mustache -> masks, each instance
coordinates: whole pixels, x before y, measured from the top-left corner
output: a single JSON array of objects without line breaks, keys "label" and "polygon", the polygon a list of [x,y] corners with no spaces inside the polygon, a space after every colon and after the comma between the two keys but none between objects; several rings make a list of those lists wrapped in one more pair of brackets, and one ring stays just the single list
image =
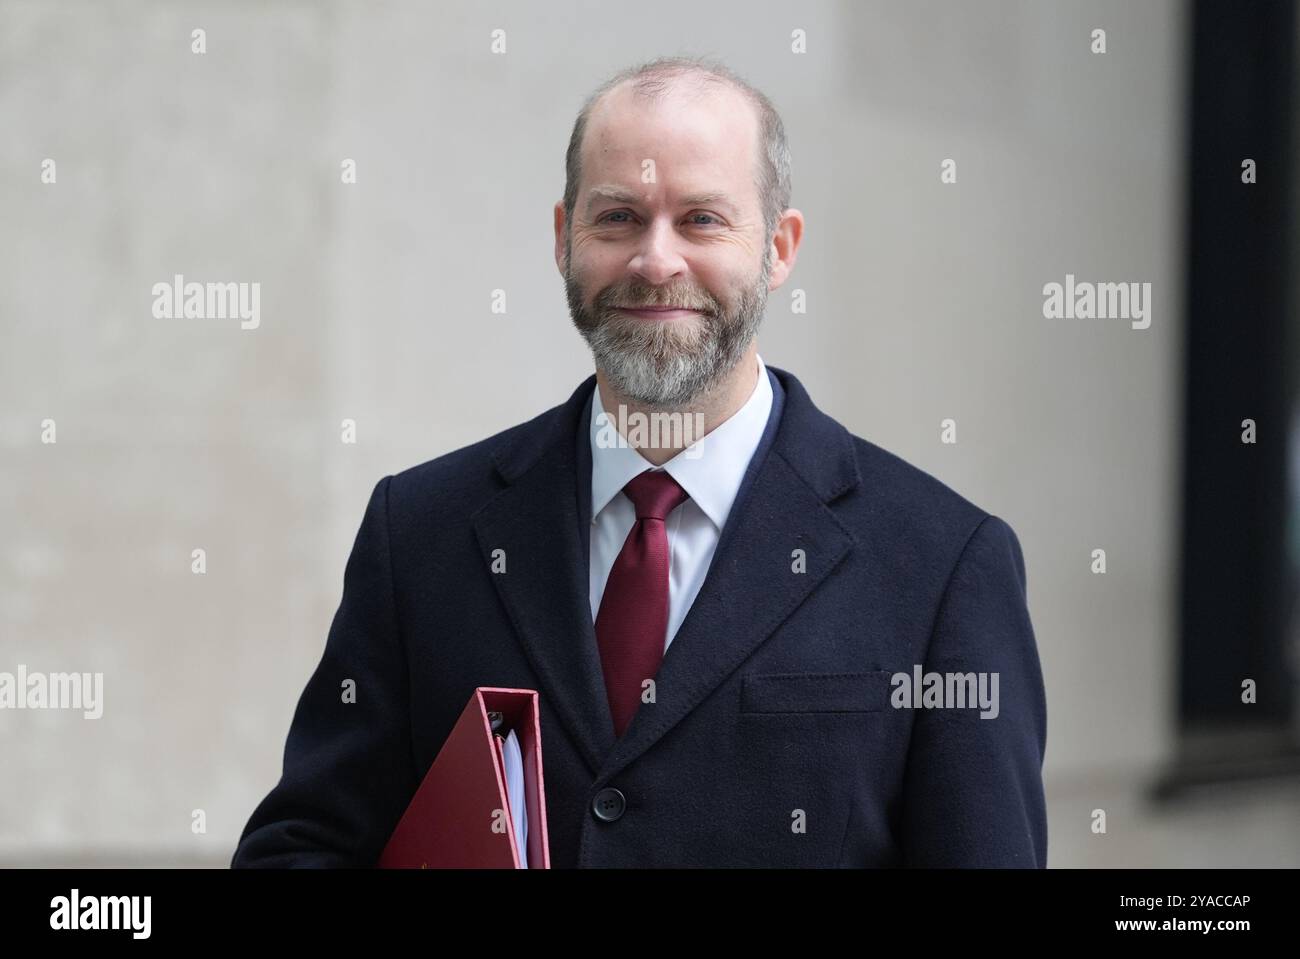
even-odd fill
[{"label": "mustache", "polygon": [[596,299],[595,306],[599,309],[611,309],[616,307],[637,308],[655,307],[685,309],[708,313],[716,312],[718,304],[712,296],[690,289],[664,290],[642,287],[606,288]]}]

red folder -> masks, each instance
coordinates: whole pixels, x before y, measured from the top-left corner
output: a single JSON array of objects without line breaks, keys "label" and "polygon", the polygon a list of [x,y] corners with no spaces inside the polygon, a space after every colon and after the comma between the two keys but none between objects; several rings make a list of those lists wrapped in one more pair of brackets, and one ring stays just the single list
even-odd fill
[{"label": "red folder", "polygon": [[377,864],[378,868],[520,868],[521,860],[507,798],[504,762],[500,745],[492,731],[488,711],[502,712],[505,721],[502,734],[515,730],[523,756],[527,835],[524,861],[528,868],[550,868],[537,692],[532,690],[478,687],[470,699],[386,845]]}]

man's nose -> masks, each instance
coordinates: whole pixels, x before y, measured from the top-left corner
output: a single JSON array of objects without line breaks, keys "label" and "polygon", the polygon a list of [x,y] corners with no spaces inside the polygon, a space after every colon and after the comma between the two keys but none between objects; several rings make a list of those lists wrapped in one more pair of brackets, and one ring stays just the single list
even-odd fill
[{"label": "man's nose", "polygon": [[686,270],[686,263],[678,247],[679,238],[670,222],[662,218],[656,218],[643,232],[638,241],[637,248],[628,265],[629,270],[645,282],[654,285],[661,285]]}]

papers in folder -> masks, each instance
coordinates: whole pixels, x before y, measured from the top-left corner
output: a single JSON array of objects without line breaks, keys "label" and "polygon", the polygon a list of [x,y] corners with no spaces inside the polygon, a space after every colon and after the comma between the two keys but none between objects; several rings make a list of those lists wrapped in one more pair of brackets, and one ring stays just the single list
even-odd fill
[{"label": "papers in folder", "polygon": [[[516,731],[511,730],[505,740],[503,747],[505,761],[504,766],[509,815],[513,824],[517,849],[526,850],[527,822],[523,761],[522,752]],[[521,857],[520,868],[527,868],[527,857]]]},{"label": "papers in folder", "polygon": [[380,868],[550,868],[537,692],[531,690],[479,687],[474,692],[394,830],[377,863]]}]

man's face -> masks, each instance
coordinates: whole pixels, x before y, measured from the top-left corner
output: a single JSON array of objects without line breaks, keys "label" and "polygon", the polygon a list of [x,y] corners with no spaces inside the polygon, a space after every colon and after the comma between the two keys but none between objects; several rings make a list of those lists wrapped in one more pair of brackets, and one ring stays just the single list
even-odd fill
[{"label": "man's face", "polygon": [[761,322],[769,288],[771,242],[765,235],[756,180],[758,128],[753,108],[734,91],[675,90],[657,104],[635,98],[626,85],[610,92],[593,111],[584,139],[582,173],[577,202],[566,231],[564,277],[571,318],[591,347],[596,364],[619,393],[645,405],[681,408],[718,383],[744,355]]}]

